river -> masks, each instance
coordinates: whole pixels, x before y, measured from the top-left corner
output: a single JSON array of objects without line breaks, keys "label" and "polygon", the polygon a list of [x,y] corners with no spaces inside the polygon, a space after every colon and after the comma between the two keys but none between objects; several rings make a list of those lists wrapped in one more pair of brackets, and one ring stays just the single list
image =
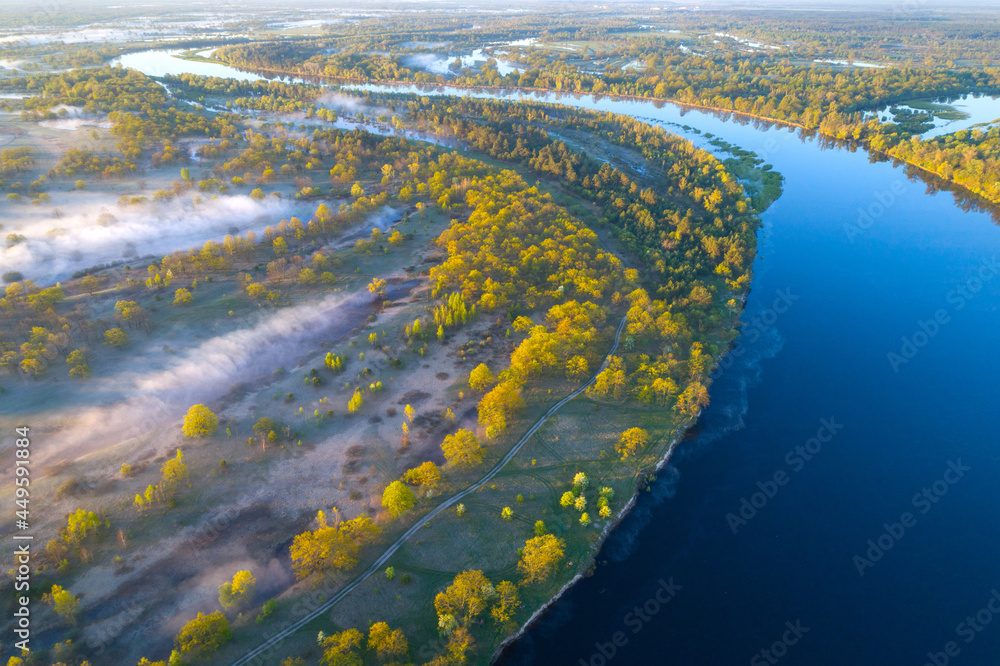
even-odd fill
[{"label": "river", "polygon": [[[666,104],[592,96],[498,93],[502,97],[559,102],[577,107],[616,111],[676,127],[684,124],[758,153],[785,176],[784,194],[765,214],[742,338],[718,372],[709,408],[660,476],[601,549],[595,574],[574,587],[498,660],[502,664],[814,664],[994,664],[1000,651],[1000,623],[989,623],[1000,608],[1000,541],[998,534],[1000,455],[997,450],[995,391],[1000,364],[994,348],[1000,301],[1000,230],[987,213],[963,210],[949,193],[934,194],[899,167],[796,131]],[[453,88],[421,93],[462,93]]]}]

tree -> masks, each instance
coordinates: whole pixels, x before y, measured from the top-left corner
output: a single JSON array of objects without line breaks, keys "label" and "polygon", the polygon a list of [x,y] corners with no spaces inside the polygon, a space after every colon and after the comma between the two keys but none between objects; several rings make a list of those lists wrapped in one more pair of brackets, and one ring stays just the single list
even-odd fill
[{"label": "tree", "polygon": [[464,627],[459,627],[450,634],[445,653],[445,664],[460,666],[466,664],[468,652],[473,648],[475,642],[469,630]]},{"label": "tree", "polygon": [[382,501],[382,506],[394,517],[398,517],[410,510],[415,506],[415,499],[412,490],[402,481],[396,480],[389,484],[383,492]]},{"label": "tree", "polygon": [[80,281],[80,285],[89,295],[93,295],[100,287],[101,281],[98,277],[91,275],[86,275]]},{"label": "tree", "polygon": [[379,297],[384,297],[387,284],[386,280],[375,276],[368,285],[368,290],[372,293]]},{"label": "tree", "polygon": [[496,587],[497,598],[494,606],[490,612],[492,619],[505,631],[510,627],[512,618],[520,606],[520,602],[516,584],[509,581],[501,581]]},{"label": "tree", "polygon": [[646,430],[636,427],[632,427],[622,433],[621,437],[616,445],[616,449],[621,456],[623,460],[631,456],[635,455],[647,445],[650,439],[650,435]]},{"label": "tree", "polygon": [[593,385],[589,390],[592,394],[599,396],[606,396],[610,395],[616,400],[620,400],[624,397],[627,384],[627,379],[624,362],[620,356],[615,356],[610,359],[606,368],[598,374]]},{"label": "tree", "polygon": [[496,380],[489,368],[485,363],[481,363],[472,370],[469,377],[469,384],[472,389],[478,391],[484,390]]},{"label": "tree", "polygon": [[364,638],[360,631],[354,628],[327,636],[320,642],[320,647],[323,652],[320,662],[323,666],[361,666],[363,662],[360,651]]},{"label": "tree", "polygon": [[423,486],[429,489],[433,489],[437,488],[441,478],[440,468],[432,461],[426,461],[420,465],[407,471],[404,475],[404,479],[411,484]]},{"label": "tree", "polygon": [[369,650],[375,651],[378,659],[384,662],[393,661],[402,661],[409,649],[406,637],[401,629],[392,630],[386,622],[377,622],[370,627],[367,646]]},{"label": "tree", "polygon": [[274,420],[269,417],[261,417],[254,425],[252,430],[255,435],[261,438],[262,444],[262,449],[266,451],[266,444],[271,433],[275,433],[279,426]]},{"label": "tree", "polygon": [[100,518],[96,513],[83,509],[79,509],[67,517],[67,525],[62,531],[61,536],[66,543],[71,546],[78,546],[89,535],[97,531],[101,524]]},{"label": "tree", "polygon": [[475,434],[466,429],[460,429],[454,433],[446,436],[441,445],[442,450],[447,461],[454,466],[461,467],[474,466],[482,463],[484,450]]},{"label": "tree", "polygon": [[479,421],[486,429],[486,436],[490,438],[500,434],[506,429],[508,419],[518,410],[524,406],[524,401],[520,393],[521,387],[520,383],[513,379],[508,379],[495,386],[492,390],[483,397],[479,404]]},{"label": "tree", "polygon": [[182,429],[184,436],[190,438],[205,437],[213,435],[216,431],[218,427],[218,420],[215,414],[203,404],[196,404],[190,408],[185,416]]},{"label": "tree", "polygon": [[176,290],[173,305],[182,306],[193,304],[193,298],[189,290],[185,288],[180,288]]},{"label": "tree", "polygon": [[129,344],[129,337],[121,328],[114,328],[106,331],[104,335],[104,344],[117,348],[123,347]]},{"label": "tree", "polygon": [[252,602],[255,592],[256,580],[250,571],[243,570],[237,572],[231,581],[224,582],[219,589],[219,600],[224,609],[229,610],[247,606]]},{"label": "tree", "polygon": [[486,610],[495,592],[491,583],[481,570],[467,570],[456,575],[451,585],[444,591],[436,595],[434,603],[438,616],[449,614],[461,619],[463,624],[468,623]]},{"label": "tree", "polygon": [[79,603],[76,597],[72,593],[58,585],[53,585],[50,592],[43,597],[43,601],[51,605],[55,613],[65,622],[72,625],[76,625],[76,618],[79,611]]},{"label": "tree", "polygon": [[708,405],[709,401],[709,393],[707,388],[699,382],[692,382],[682,393],[678,398],[675,409],[683,415],[692,418],[697,417],[703,407]]},{"label": "tree", "polygon": [[68,376],[83,379],[91,374],[91,370],[87,359],[86,352],[82,350],[75,350],[67,356],[66,361],[70,368]]},{"label": "tree", "polygon": [[175,457],[165,462],[161,471],[161,482],[160,486],[165,495],[169,498],[173,496],[182,482],[189,482],[189,474],[187,466],[183,459],[183,454],[178,448]]},{"label": "tree", "polygon": [[550,534],[531,538],[526,542],[521,559],[517,566],[524,577],[526,583],[541,582],[554,572],[563,557],[565,548],[565,541]]},{"label": "tree", "polygon": [[572,357],[567,361],[566,368],[567,377],[578,381],[584,379],[588,373],[589,367],[587,359],[582,356],[578,355]]},{"label": "tree", "polygon": [[257,283],[251,283],[246,286],[247,295],[256,300],[262,300],[267,297],[269,290],[263,284]]},{"label": "tree", "polygon": [[379,533],[379,527],[366,515],[335,525],[329,525],[325,514],[321,510],[316,517],[317,528],[297,535],[293,540],[290,552],[293,568],[300,579],[332,568],[346,570],[356,565],[359,548]]},{"label": "tree", "polygon": [[195,618],[183,626],[175,639],[175,646],[183,659],[197,659],[205,657],[213,652],[230,640],[232,633],[227,618],[220,610],[207,615],[199,612]]}]

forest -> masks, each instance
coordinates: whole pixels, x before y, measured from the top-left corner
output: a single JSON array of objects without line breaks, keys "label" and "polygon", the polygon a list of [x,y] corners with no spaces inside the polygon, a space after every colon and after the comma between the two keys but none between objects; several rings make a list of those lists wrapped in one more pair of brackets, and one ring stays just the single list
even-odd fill
[{"label": "forest", "polygon": [[[273,78],[247,81],[190,74],[149,76],[107,61],[151,46],[138,35],[102,43],[0,41],[0,58],[26,62],[3,70],[0,164],[5,265],[0,303],[0,403],[34,418],[49,443],[32,486],[39,518],[32,597],[44,647],[32,656],[5,653],[8,666],[137,663],[142,666],[233,662],[273,637],[272,664],[482,664],[571,578],[589,572],[604,536],[710,401],[713,372],[736,339],[758,249],[762,213],[780,196],[783,178],[750,151],[705,137],[714,153],[666,129],[631,117],[549,104],[353,89],[350,83],[395,82],[492,89],[532,89],[652,98],[787,124],[898,161],[1000,204],[1000,135],[996,122],[924,138],[940,109],[907,107],[916,100],[1000,91],[991,29],[972,12],[949,17],[878,15],[900,27],[888,41],[869,15],[843,11],[830,23],[809,12],[649,10],[649,15],[542,5],[537,12],[429,12],[424,23],[397,11],[324,14],[319,26],[255,12],[219,26],[158,36],[184,60],[223,63]],[[66,27],[106,18],[100,9],[64,17]],[[34,25],[37,9],[19,5],[10,25]],[[875,112],[906,106],[887,121]]]},{"label": "forest", "polygon": [[[314,587],[342,584],[407,525],[434,507],[439,494],[460,491],[497,461],[545,399],[599,374],[587,397],[596,403],[655,407],[672,428],[691,420],[708,401],[709,373],[730,342],[754,258],[757,215],[739,182],[715,157],[670,134],[628,118],[523,105],[465,101],[443,106],[413,96],[359,101],[372,119],[467,146],[469,153],[394,136],[329,127],[339,114],[316,104],[316,88],[275,82],[240,84],[189,76],[169,80],[170,90],[193,98],[225,99],[227,111],[182,110],[178,97],[141,74],[116,67],[7,79],[5,87],[26,94],[13,111],[29,132],[69,106],[109,118],[102,148],[71,148],[53,155],[26,147],[4,149],[3,177],[33,182],[9,190],[69,200],[144,178],[97,217],[96,226],[113,228],[131,215],[172,202],[197,209],[236,195],[261,204],[287,200],[312,211],[153,258],[90,267],[52,285],[10,274],[0,303],[3,382],[61,395],[101,385],[140,350],[160,346],[173,355],[172,332],[185,321],[207,321],[226,328],[357,288],[373,297],[375,327],[340,340],[299,369],[309,397],[279,391],[250,417],[227,409],[228,399],[186,405],[180,422],[157,431],[169,448],[155,459],[116,456],[113,484],[95,494],[65,480],[60,502],[75,504],[64,524],[52,526],[38,570],[47,626],[63,636],[48,649],[51,664],[87,660],[86,619],[99,602],[75,591],[106,566],[121,573],[144,568],[134,555],[155,540],[164,522],[205,520],[219,505],[202,494],[227,479],[276,467],[291,448],[327,446],[374,414],[400,373],[460,342],[458,399],[431,413],[406,404],[393,442],[399,462],[353,481],[358,455],[349,448],[338,502],[312,504],[310,517],[285,526],[286,552],[297,580],[283,594],[260,598],[261,571],[252,566],[228,570],[215,608],[191,613],[165,646],[142,654],[141,665],[195,663],[231,654],[260,628],[295,619],[294,598]],[[638,469],[656,458],[659,439],[620,427],[610,456],[596,450],[552,501],[524,491],[492,515],[511,528],[511,575],[494,576],[495,563],[455,572],[444,586],[404,570],[398,579],[415,579],[412,604],[422,604],[442,642],[425,663],[448,664],[484,656],[562,581],[569,554],[588,548],[617,508],[615,493],[632,493]],[[375,616],[322,634],[310,649],[292,640],[286,663],[378,663],[411,655],[408,641],[426,636],[426,626]],[[620,147],[643,146],[633,158],[647,163],[647,176],[637,176],[576,149],[561,136],[591,136]],[[423,282],[418,300],[397,306],[388,299],[392,284],[378,271],[395,264]],[[248,121],[249,111],[303,114],[311,129]],[[357,226],[389,207],[404,211],[397,224],[358,235]],[[626,318],[624,347],[600,370],[619,318]],[[461,503],[448,520],[466,520],[480,512]],[[408,252],[430,261],[425,271],[405,267]],[[284,385],[296,375],[278,368],[275,381]],[[526,533],[513,529],[534,513]],[[590,487],[588,473],[605,481]]]}]

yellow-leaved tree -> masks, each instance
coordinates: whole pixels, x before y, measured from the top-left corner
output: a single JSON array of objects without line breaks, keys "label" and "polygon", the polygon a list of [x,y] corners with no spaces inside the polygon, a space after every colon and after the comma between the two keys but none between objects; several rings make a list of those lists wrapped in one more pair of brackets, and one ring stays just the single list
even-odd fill
[{"label": "yellow-leaved tree", "polygon": [[203,404],[196,404],[191,407],[185,416],[183,426],[183,433],[185,437],[193,438],[198,437],[206,437],[215,433],[218,426],[218,420],[215,414]]}]

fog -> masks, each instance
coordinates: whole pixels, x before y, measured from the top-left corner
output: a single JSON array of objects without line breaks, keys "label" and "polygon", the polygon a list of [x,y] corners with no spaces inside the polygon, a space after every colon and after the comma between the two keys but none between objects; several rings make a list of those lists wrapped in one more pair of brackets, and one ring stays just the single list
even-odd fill
[{"label": "fog", "polygon": [[108,376],[90,379],[86,398],[99,404],[68,413],[61,430],[50,435],[45,449],[38,452],[40,461],[53,457],[72,459],[107,446],[149,434],[165,426],[176,424],[178,429],[183,415],[193,403],[211,403],[242,382],[269,379],[278,367],[294,368],[300,356],[323,340],[332,339],[363,322],[374,296],[364,290],[351,294],[330,294],[317,302],[272,310],[257,316],[249,326],[212,337],[176,354],[162,349],[162,339],[148,344],[132,357],[128,367]]},{"label": "fog", "polygon": [[220,240],[233,230],[259,230],[297,213],[311,218],[312,209],[296,202],[271,198],[256,202],[246,195],[218,196],[198,204],[175,201],[155,202],[124,208],[101,206],[96,203],[76,206],[58,219],[49,214],[20,218],[18,224],[6,223],[3,234],[16,233],[25,238],[13,246],[0,248],[0,264],[4,271],[19,271],[25,278],[45,283],[68,278],[73,272],[99,264],[148,255],[164,255],[173,251],[198,247],[208,240]]}]

